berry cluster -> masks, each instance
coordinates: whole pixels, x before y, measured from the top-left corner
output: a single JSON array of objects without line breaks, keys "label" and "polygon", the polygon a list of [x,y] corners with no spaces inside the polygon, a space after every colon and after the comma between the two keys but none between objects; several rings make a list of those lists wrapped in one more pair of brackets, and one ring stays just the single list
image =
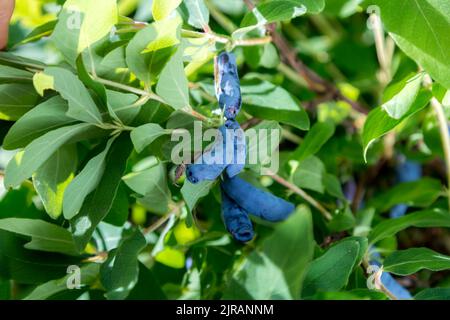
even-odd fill
[{"label": "berry cluster", "polygon": [[[244,133],[236,119],[242,105],[240,85],[236,61],[234,54],[224,52],[219,55],[217,59],[215,88],[220,107],[226,119],[225,124],[219,128],[219,136],[211,148],[206,151],[192,164],[187,166],[186,171],[187,178],[192,184],[207,180],[212,182],[224,173],[221,183],[222,207],[222,217],[227,229],[236,240],[242,242],[247,242],[253,239],[254,235],[253,227],[248,214],[251,214],[262,219],[273,222],[284,220],[296,209],[293,204],[257,188],[237,176],[244,168],[246,153],[246,141]],[[222,161],[214,161],[218,159]]]}]

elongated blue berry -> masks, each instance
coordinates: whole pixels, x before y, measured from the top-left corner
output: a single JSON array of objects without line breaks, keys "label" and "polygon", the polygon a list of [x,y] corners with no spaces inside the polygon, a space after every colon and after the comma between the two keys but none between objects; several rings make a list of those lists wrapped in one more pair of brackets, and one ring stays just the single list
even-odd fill
[{"label": "elongated blue berry", "polygon": [[252,223],[246,211],[238,205],[222,190],[222,217],[227,230],[237,241],[243,242],[247,242],[253,239],[254,233]]},{"label": "elongated blue berry", "polygon": [[191,183],[195,184],[204,181],[213,181],[217,179],[221,175],[224,170],[226,166],[218,164],[209,164],[196,163],[186,166],[186,174],[187,178]]},{"label": "elongated blue berry", "polygon": [[[420,164],[416,162],[407,160],[401,160],[396,167],[396,179],[397,183],[402,183],[416,181],[420,179],[422,175],[422,168]],[[405,215],[409,207],[405,204],[398,204],[392,208],[389,214],[391,218],[397,218]]]},{"label": "elongated blue berry", "polygon": [[227,162],[228,164],[226,172],[229,177],[233,177],[237,175],[242,172],[245,166],[246,156],[246,140],[244,131],[241,128],[238,122],[234,120],[228,120],[225,122],[225,126],[227,129],[227,133],[233,133],[232,142],[230,136],[227,136],[226,144],[233,143],[233,158],[231,162]]},{"label": "elongated blue berry", "polygon": [[238,177],[229,178],[224,176],[222,186],[227,195],[250,214],[254,215],[268,221],[275,222],[284,220],[295,210],[295,206],[291,203],[272,194],[259,189],[253,186],[253,185]]},{"label": "elongated blue berry", "polygon": [[232,53],[223,52],[218,56],[217,61],[216,89],[216,96],[220,107],[224,112],[224,116],[228,119],[235,119],[241,109],[242,103],[240,84],[235,55]]},{"label": "elongated blue berry", "polygon": [[228,120],[224,125],[219,128],[219,134],[213,145],[200,157],[196,160],[194,164],[191,164],[186,167],[186,173],[188,180],[192,183],[197,183],[206,180],[210,181],[214,180],[220,176],[222,172],[226,169],[229,176],[232,177],[238,174],[244,169],[246,153],[245,136],[243,131],[235,120]]}]

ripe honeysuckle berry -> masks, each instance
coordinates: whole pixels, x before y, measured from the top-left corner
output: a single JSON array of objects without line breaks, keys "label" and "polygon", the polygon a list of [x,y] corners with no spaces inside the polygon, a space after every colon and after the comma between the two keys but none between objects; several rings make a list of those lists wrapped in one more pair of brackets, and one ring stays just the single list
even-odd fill
[{"label": "ripe honeysuckle berry", "polygon": [[250,214],[256,216],[265,220],[275,222],[285,220],[290,214],[294,212],[295,208],[294,204],[275,196],[272,194],[259,189],[242,179],[236,176],[237,177],[230,178],[225,175],[222,183],[222,187],[229,197],[234,200],[237,204]]},{"label": "ripe honeysuckle berry", "polygon": [[240,173],[243,169],[245,165],[246,148],[245,141],[245,136],[237,121],[228,121],[218,129],[218,136],[215,143],[197,159],[193,164],[187,165],[186,170],[187,179],[193,184],[203,181],[213,181],[219,177],[226,168],[229,176],[234,176]]},{"label": "ripe honeysuckle berry", "polygon": [[396,179],[398,183],[401,183],[415,181],[421,178],[422,174],[422,168],[420,164],[420,163],[412,161],[407,160],[405,161],[401,161],[396,167]]},{"label": "ripe honeysuckle berry", "polygon": [[235,55],[232,53],[222,52],[217,59],[217,67],[218,69],[216,83],[216,96],[219,102],[219,106],[224,112],[224,116],[228,119],[235,119],[241,108],[242,102],[240,84]]},{"label": "ripe honeysuckle berry", "polygon": [[227,231],[232,235],[235,240],[242,242],[247,242],[253,239],[254,233],[252,223],[246,211],[238,205],[221,189],[222,205],[221,204],[222,214],[222,218],[226,227]]},{"label": "ripe honeysuckle berry", "polygon": [[246,141],[245,132],[241,128],[239,124],[236,120],[227,120],[225,123],[225,127],[227,128],[227,132],[231,132],[233,135],[233,158],[232,162],[228,162],[228,166],[226,168],[226,172],[229,177],[233,177],[237,175],[243,171],[245,166],[247,148],[246,145]]},{"label": "ripe honeysuckle berry", "polygon": [[[402,183],[416,181],[420,179],[422,175],[422,168],[420,164],[416,162],[404,159],[402,156],[399,162],[396,167],[396,183]],[[409,207],[405,204],[398,204],[392,208],[389,214],[390,218],[397,218],[401,217],[405,215]]]},{"label": "ripe honeysuckle berry", "polygon": [[192,164],[186,166],[186,176],[189,181],[194,184],[204,181],[213,181],[217,179],[221,175],[225,168],[225,165],[215,164],[211,164],[196,163]]}]

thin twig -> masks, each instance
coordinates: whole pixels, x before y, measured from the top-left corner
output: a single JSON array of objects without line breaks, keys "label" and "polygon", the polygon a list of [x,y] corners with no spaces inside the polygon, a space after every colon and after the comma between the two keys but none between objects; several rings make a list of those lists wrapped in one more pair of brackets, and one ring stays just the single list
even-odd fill
[{"label": "thin twig", "polygon": [[225,29],[228,33],[232,33],[237,27],[232,20],[231,20],[213,5],[210,1],[206,1],[206,5],[211,15],[217,23]]},{"label": "thin twig", "polygon": [[104,251],[100,252],[99,252],[94,256],[90,257],[82,261],[85,262],[101,263],[107,260],[108,256],[108,252]]},{"label": "thin twig", "polygon": [[384,88],[388,84],[391,79],[391,59],[393,51],[392,48],[388,48],[381,21],[381,19],[377,13],[372,13],[369,18],[371,22],[374,35],[375,44],[377,55],[381,70],[380,71],[380,81]]},{"label": "thin twig", "polygon": [[449,125],[442,105],[434,96],[430,102],[436,115],[439,125],[441,139],[445,158],[447,179],[448,205],[450,209],[450,140]]},{"label": "thin twig", "polygon": [[172,210],[167,214],[163,216],[154,223],[148,227],[143,230],[143,234],[147,234],[151,233],[155,231],[165,224],[172,216],[177,215],[178,215],[185,203],[184,201],[180,201],[180,202],[174,205]]},{"label": "thin twig", "polygon": [[282,185],[300,196],[308,202],[314,207],[321,212],[324,217],[329,221],[332,220],[332,216],[330,212],[328,211],[317,201],[300,188],[274,173],[269,171],[267,174],[278,183]]},{"label": "thin twig", "polygon": [[253,117],[248,120],[241,125],[241,129],[245,130],[247,129],[255,126],[262,122],[262,120],[258,118]]},{"label": "thin twig", "polygon": [[287,78],[301,87],[308,88],[308,84],[305,80],[305,79],[292,69],[284,63],[280,62],[277,67],[277,70],[286,76]]},{"label": "thin twig", "polygon": [[231,38],[211,32],[201,32],[190,30],[182,29],[182,36],[190,38],[206,38],[219,43],[226,44],[230,42]]},{"label": "thin twig", "polygon": [[[243,46],[252,46],[263,45],[271,42],[272,40],[270,36],[260,37],[262,38],[237,39],[233,39],[229,36],[218,34],[214,32],[211,29],[207,28],[202,32],[185,29],[181,29],[181,33],[183,37],[192,38],[205,38],[215,42],[232,46],[230,47]],[[135,21],[130,28],[126,29],[122,29],[117,33],[133,31],[141,29],[148,25],[148,24],[141,22]]]},{"label": "thin twig", "polygon": [[[450,139],[449,124],[442,105],[434,96],[430,102],[431,105],[436,115],[438,121],[440,133],[443,149],[446,166],[447,181],[448,205],[450,209]],[[427,74],[425,74],[423,84],[424,82],[424,86],[431,90],[433,83],[432,78]]]},{"label": "thin twig", "polygon": [[266,37],[259,38],[239,39],[233,41],[233,46],[244,46],[242,47],[249,46],[254,46],[267,44],[272,42],[272,37],[270,36],[264,36]]},{"label": "thin twig", "polygon": [[303,139],[294,133],[288,130],[283,128],[281,132],[283,138],[289,141],[295,143],[293,144],[298,144],[302,143]]},{"label": "thin twig", "polygon": [[[306,82],[310,90],[311,90],[319,94],[331,94],[334,100],[340,100],[349,103],[352,107],[354,109],[363,114],[367,114],[367,110],[361,106],[358,102],[352,100],[343,95],[341,91],[333,84],[322,78],[314,71],[308,68],[298,57],[296,52],[282,35],[276,31],[276,24],[272,23],[266,26],[268,32],[272,37],[273,42],[279,50],[283,60],[293,68]],[[255,7],[251,0],[244,0],[247,6],[252,11]]]},{"label": "thin twig", "polygon": [[130,86],[119,83],[109,80],[101,78],[96,76],[92,76],[94,80],[107,86],[112,87],[142,96],[147,97],[153,100],[155,100],[162,103],[166,103],[165,102],[162,98],[155,94],[147,91]]}]

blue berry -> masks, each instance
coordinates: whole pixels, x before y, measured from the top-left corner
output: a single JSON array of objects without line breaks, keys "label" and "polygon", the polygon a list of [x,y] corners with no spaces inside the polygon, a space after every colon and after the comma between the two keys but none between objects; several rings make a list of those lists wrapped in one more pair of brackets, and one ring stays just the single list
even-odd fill
[{"label": "blue berry", "polygon": [[230,198],[234,200],[237,204],[249,213],[265,220],[275,222],[285,220],[295,209],[295,205],[272,194],[259,189],[237,176],[232,178],[224,177],[222,184],[224,190]]},{"label": "blue berry", "polygon": [[217,57],[218,71],[216,82],[216,95],[221,109],[224,110],[224,116],[228,119],[235,119],[241,109],[242,103],[240,84],[235,56],[231,53],[223,52]]},{"label": "blue berry", "polygon": [[233,201],[233,200],[229,198],[227,194],[222,190],[222,217],[226,227],[229,233],[238,241],[243,242],[247,242],[253,239],[254,235],[253,227],[247,212]]}]

